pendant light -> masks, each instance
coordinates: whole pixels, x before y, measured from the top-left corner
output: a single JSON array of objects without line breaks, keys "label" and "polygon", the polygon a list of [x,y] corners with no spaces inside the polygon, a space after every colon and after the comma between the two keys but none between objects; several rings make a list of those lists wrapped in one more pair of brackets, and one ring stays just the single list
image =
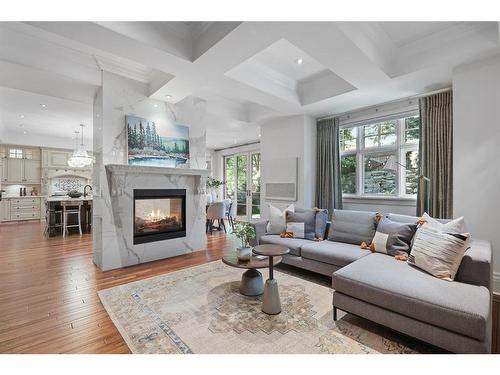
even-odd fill
[{"label": "pendant light", "polygon": [[[84,125],[80,123],[81,131],[81,141],[80,146],[76,145],[75,149],[72,155],[68,160],[68,164],[70,167],[79,168],[87,167],[93,163],[93,159],[88,153],[85,148],[83,138],[83,131]],[[78,138],[78,132],[74,132],[77,134],[75,138]]]}]

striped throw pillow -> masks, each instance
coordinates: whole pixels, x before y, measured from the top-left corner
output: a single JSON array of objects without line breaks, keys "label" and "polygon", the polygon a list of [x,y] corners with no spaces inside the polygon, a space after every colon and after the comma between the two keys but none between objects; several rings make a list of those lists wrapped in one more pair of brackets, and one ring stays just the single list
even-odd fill
[{"label": "striped throw pillow", "polygon": [[444,280],[453,281],[460,265],[462,259],[468,246],[468,242],[470,235],[469,233],[450,233],[437,230],[424,225],[417,231],[409,257],[407,262],[431,274],[436,277]]}]

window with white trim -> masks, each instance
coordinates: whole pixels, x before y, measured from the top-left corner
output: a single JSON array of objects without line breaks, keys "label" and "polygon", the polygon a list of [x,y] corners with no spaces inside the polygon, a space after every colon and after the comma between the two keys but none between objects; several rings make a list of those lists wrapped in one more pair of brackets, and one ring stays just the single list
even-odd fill
[{"label": "window with white trim", "polygon": [[[413,112],[402,115],[358,123],[354,126],[342,126],[340,130],[341,180],[342,189],[344,197],[377,197],[400,198],[415,198],[417,193],[418,173],[418,150],[420,121],[418,112]],[[390,157],[394,163],[395,169],[388,169],[386,164]],[[399,165],[404,165],[406,169]]]}]

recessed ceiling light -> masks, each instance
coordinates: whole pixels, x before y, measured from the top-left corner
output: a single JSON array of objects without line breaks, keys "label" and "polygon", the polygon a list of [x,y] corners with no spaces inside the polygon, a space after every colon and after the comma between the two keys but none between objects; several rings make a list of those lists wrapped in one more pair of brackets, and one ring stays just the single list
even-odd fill
[{"label": "recessed ceiling light", "polygon": [[295,61],[297,65],[302,65],[303,63],[303,59],[301,58],[297,58]]},{"label": "recessed ceiling light", "polygon": [[42,108],[46,108],[48,106],[45,104],[40,104]]},{"label": "recessed ceiling light", "polygon": [[259,132],[258,136],[261,137],[261,134]]},{"label": "recessed ceiling light", "polygon": [[158,105],[156,102],[154,105],[155,108],[159,106]]},{"label": "recessed ceiling light", "polygon": [[23,134],[27,134],[27,131],[23,131]]},{"label": "recessed ceiling light", "polygon": [[21,118],[23,118],[26,117],[22,114],[18,116]]},{"label": "recessed ceiling light", "polygon": [[167,94],[164,96],[168,99],[172,98],[172,96],[173,95]]}]

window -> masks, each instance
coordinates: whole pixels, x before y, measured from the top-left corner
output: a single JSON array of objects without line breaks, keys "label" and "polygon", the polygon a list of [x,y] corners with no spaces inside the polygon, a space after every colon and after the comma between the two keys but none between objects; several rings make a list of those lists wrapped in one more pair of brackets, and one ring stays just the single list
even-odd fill
[{"label": "window", "polygon": [[[340,129],[341,173],[341,182],[343,194],[347,196],[371,196],[403,198],[414,198],[417,192],[418,174],[418,150],[420,119],[417,113],[410,113],[399,118],[393,117],[383,121],[371,122],[366,122],[353,127],[345,127]],[[388,160],[395,169],[391,169],[387,166]],[[399,165],[405,165],[406,169]]]},{"label": "window", "polygon": [[23,157],[23,151],[22,149],[10,148],[9,151],[9,158],[20,159],[24,158]]}]

